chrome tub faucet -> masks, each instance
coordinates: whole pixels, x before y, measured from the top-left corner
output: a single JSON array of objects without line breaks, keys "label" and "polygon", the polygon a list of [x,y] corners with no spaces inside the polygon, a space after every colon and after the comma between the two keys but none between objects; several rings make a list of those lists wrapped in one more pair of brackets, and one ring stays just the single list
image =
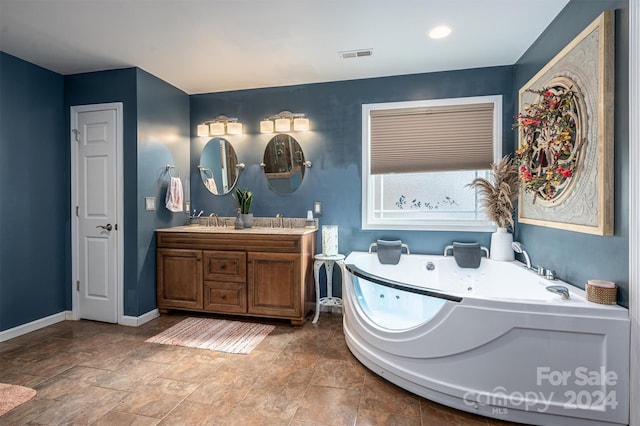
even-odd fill
[{"label": "chrome tub faucet", "polygon": [[512,243],[512,248],[515,253],[521,254],[524,256],[527,270],[528,269],[534,269],[532,266],[530,257],[524,248],[524,246],[519,242],[515,241],[513,242]]}]

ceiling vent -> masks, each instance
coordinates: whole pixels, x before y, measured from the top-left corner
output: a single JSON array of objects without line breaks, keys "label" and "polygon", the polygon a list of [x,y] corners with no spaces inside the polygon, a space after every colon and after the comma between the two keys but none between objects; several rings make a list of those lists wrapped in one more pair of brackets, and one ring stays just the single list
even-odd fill
[{"label": "ceiling vent", "polygon": [[356,58],[364,57],[368,57],[373,55],[373,49],[362,49],[358,50],[344,51],[338,52],[339,56],[343,59]]}]

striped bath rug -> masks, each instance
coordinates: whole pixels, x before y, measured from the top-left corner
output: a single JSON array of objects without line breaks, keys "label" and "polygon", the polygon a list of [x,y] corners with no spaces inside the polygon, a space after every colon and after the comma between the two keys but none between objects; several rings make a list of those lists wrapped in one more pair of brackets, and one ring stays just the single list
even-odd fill
[{"label": "striped bath rug", "polygon": [[243,354],[248,354],[270,333],[274,330],[276,326],[255,323],[215,319],[190,317],[159,334],[146,340],[146,342],[213,350],[230,353]]},{"label": "striped bath rug", "polygon": [[36,390],[26,387],[1,383],[0,384],[0,416],[33,398],[36,394]]}]

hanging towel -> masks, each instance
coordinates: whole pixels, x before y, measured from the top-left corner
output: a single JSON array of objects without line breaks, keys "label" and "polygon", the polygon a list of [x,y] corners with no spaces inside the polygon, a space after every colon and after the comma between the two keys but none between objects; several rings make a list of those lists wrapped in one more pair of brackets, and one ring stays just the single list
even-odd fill
[{"label": "hanging towel", "polygon": [[171,177],[169,185],[167,191],[165,200],[166,208],[172,212],[183,212],[183,189],[182,184],[180,178],[176,177]]},{"label": "hanging towel", "polygon": [[217,186],[214,179],[212,178],[207,178],[205,182],[205,185],[208,190],[212,193],[214,194],[218,194]]}]

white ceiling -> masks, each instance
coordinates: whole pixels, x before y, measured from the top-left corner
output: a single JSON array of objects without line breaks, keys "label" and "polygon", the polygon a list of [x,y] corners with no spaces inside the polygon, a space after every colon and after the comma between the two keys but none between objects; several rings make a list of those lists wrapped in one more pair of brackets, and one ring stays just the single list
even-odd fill
[{"label": "white ceiling", "polygon": [[[62,74],[68,74],[137,66],[190,94],[364,78],[514,64],[569,0],[534,0],[510,0],[159,0],[0,0],[0,50]],[[444,23],[452,27],[453,33],[446,39],[432,40],[425,35],[433,26]],[[373,56],[355,59],[340,59],[338,51],[373,48]]]}]

